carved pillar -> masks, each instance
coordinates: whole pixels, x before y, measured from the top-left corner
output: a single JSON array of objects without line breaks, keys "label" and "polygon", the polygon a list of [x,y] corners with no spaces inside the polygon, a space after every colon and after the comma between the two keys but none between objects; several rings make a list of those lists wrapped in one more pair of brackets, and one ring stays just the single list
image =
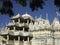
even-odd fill
[{"label": "carved pillar", "polygon": [[33,24],[32,20],[31,19],[31,24]]},{"label": "carved pillar", "polygon": [[14,32],[15,30],[15,25],[14,27]]},{"label": "carved pillar", "polygon": [[23,40],[23,45],[24,43],[24,38]]},{"label": "carved pillar", "polygon": [[15,43],[15,38],[14,40],[14,45]]},{"label": "carved pillar", "polygon": [[10,29],[9,27],[8,30]]},{"label": "carved pillar", "polygon": [[27,20],[27,24],[29,24],[29,20]]},{"label": "carved pillar", "polygon": [[18,19],[18,22],[20,22],[20,19]]},{"label": "carved pillar", "polygon": [[52,41],[53,45],[55,45],[55,36],[54,38],[55,33],[54,35],[55,31],[53,30],[51,31],[52,35],[53,43]]},{"label": "carved pillar", "polygon": [[29,36],[28,38],[28,43],[29,41]]},{"label": "carved pillar", "polygon": [[7,45],[9,40],[9,35],[7,35]]},{"label": "carved pillar", "polygon": [[23,30],[24,32],[24,28],[23,26]]},{"label": "carved pillar", "polygon": [[20,41],[20,37],[18,35],[18,41]]},{"label": "carved pillar", "polygon": [[24,43],[24,38],[23,41]]},{"label": "carved pillar", "polygon": [[56,31],[53,31],[53,45],[55,45],[55,41],[54,32]]},{"label": "carved pillar", "polygon": [[18,40],[19,44],[20,45],[20,36],[18,36]]}]

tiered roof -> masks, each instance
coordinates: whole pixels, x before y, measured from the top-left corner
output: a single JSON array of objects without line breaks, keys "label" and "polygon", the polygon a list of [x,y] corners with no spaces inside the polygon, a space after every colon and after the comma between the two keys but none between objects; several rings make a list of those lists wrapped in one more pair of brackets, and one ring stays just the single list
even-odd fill
[{"label": "tiered roof", "polygon": [[[12,17],[12,19],[19,18],[19,17],[22,17],[23,19],[31,19],[31,20],[34,20],[34,24],[31,23],[30,21],[29,26],[30,29],[29,30],[50,29],[50,28],[56,28],[57,29],[57,28],[60,29],[60,23],[57,17],[54,18],[53,23],[50,24],[50,22],[49,22],[48,17],[46,16],[46,19],[44,19],[42,17],[40,17],[36,19],[35,20],[33,19],[33,17],[27,13],[23,14],[22,16],[19,13],[17,15]],[[16,24],[11,22],[11,23],[8,23],[8,25],[7,26],[17,25],[17,26],[20,26],[20,27],[25,25],[24,23],[17,23]],[[48,15],[48,14],[47,15]],[[27,26],[27,25],[26,25]]]},{"label": "tiered roof", "polygon": [[32,16],[27,13],[26,13],[21,16],[25,19],[29,19],[34,20]]},{"label": "tiered roof", "polygon": [[20,17],[22,16],[18,13],[17,15],[12,17],[11,19],[15,19]]},{"label": "tiered roof", "polygon": [[15,26],[15,23],[11,22],[6,25],[7,26]]},{"label": "tiered roof", "polygon": [[55,17],[53,22],[52,25],[54,29],[60,29],[60,23],[58,18],[56,17]]}]

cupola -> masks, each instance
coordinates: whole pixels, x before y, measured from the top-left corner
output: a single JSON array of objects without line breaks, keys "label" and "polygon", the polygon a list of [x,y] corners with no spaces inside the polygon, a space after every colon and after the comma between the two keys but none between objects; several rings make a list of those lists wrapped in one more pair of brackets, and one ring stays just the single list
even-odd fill
[{"label": "cupola", "polygon": [[12,17],[11,19],[21,18],[20,17],[22,16],[18,13],[17,15]]},{"label": "cupola", "polygon": [[21,16],[25,19],[29,19],[34,20],[33,17],[26,12],[26,13]]}]

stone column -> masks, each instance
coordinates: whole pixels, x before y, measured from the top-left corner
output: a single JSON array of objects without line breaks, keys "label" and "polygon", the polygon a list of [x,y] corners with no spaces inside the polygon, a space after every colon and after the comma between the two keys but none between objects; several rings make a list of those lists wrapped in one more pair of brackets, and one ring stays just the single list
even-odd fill
[{"label": "stone column", "polygon": [[24,43],[24,38],[23,41]]},{"label": "stone column", "polygon": [[14,40],[14,45],[15,43],[15,38]]},{"label": "stone column", "polygon": [[55,33],[54,35],[55,31],[53,31],[53,45],[55,45],[55,35],[54,37]]},{"label": "stone column", "polygon": [[23,30],[24,32],[24,28],[23,26]]},{"label": "stone column", "polygon": [[29,20],[27,20],[27,25],[29,22]]},{"label": "stone column", "polygon": [[52,44],[55,45],[55,36],[54,38],[55,33],[54,35],[55,31],[53,30],[50,32],[52,33],[52,37],[53,41]]},{"label": "stone column", "polygon": [[45,44],[46,45],[47,45],[47,39],[46,37]]},{"label": "stone column", "polygon": [[18,35],[18,41],[20,41],[20,37]]},{"label": "stone column", "polygon": [[15,30],[15,25],[14,27],[14,32]]},{"label": "stone column", "polygon": [[9,31],[9,28],[8,29]]},{"label": "stone column", "polygon": [[33,24],[32,20],[31,19],[31,24]]},{"label": "stone column", "polygon": [[9,40],[9,35],[7,35],[7,45]]},{"label": "stone column", "polygon": [[18,35],[18,41],[19,45],[20,45],[20,37]]},{"label": "stone column", "polygon": [[24,38],[23,40],[23,45],[24,43]]},{"label": "stone column", "polygon": [[28,38],[28,43],[29,41],[29,36]]},{"label": "stone column", "polygon": [[20,22],[20,19],[18,19],[18,22]]}]

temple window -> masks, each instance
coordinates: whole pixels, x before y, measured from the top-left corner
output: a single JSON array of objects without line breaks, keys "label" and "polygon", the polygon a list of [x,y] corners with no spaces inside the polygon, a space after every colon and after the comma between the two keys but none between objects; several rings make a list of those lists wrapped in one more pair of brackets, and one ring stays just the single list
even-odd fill
[{"label": "temple window", "polygon": [[16,27],[16,30],[23,30],[23,27]]},{"label": "temple window", "polygon": [[27,41],[27,36],[24,36],[24,41]]},{"label": "temple window", "polygon": [[24,18],[24,23],[29,23],[29,20],[25,19]]},{"label": "temple window", "polygon": [[23,38],[25,37],[21,36],[20,37],[20,41],[23,41]]},{"label": "temple window", "polygon": [[18,19],[15,19],[15,22],[18,22]]},{"label": "temple window", "polygon": [[7,42],[3,40],[2,39],[2,43],[5,44]]},{"label": "temple window", "polygon": [[12,26],[11,25],[10,30],[13,30],[15,28]]},{"label": "temple window", "polygon": [[24,22],[27,23],[27,20]]},{"label": "temple window", "polygon": [[33,25],[35,23],[33,20]]},{"label": "temple window", "polygon": [[[14,40],[14,36],[9,36],[9,40]],[[11,37],[12,37],[12,38],[11,39]]]},{"label": "temple window", "polygon": [[28,32],[28,28],[24,28],[26,29],[23,31]]},{"label": "temple window", "polygon": [[4,35],[4,38],[7,39],[7,37],[8,36]]},{"label": "temple window", "polygon": [[22,19],[20,19],[20,23],[23,23],[24,20]]},{"label": "temple window", "polygon": [[18,36],[14,36],[15,40],[18,40]]},{"label": "temple window", "polygon": [[29,20],[29,24],[31,21],[32,20]]},{"label": "temple window", "polygon": [[14,20],[11,21],[14,23]]}]

